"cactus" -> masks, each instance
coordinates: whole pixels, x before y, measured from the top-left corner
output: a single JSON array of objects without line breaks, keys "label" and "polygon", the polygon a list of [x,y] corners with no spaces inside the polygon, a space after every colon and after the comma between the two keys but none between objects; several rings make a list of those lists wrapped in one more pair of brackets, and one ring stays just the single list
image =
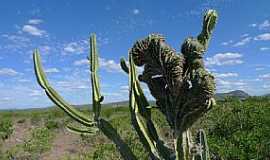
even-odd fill
[{"label": "cactus", "polygon": [[[129,51],[129,64],[122,58],[120,64],[122,68],[129,76],[129,106],[131,118],[131,122],[138,135],[141,142],[152,160],[164,159],[169,160],[188,160],[199,159],[204,160],[209,159],[208,147],[206,141],[206,137],[203,130],[199,130],[196,141],[194,143],[190,130],[193,124],[204,114],[215,105],[215,101],[213,97],[215,89],[214,77],[206,71],[203,62],[203,54],[207,50],[210,39],[217,20],[217,13],[213,10],[208,10],[204,15],[202,31],[197,37],[190,37],[185,40],[181,47],[182,54],[178,54],[165,42],[165,38],[161,35],[157,34],[151,34],[145,38],[137,41]],[[52,88],[47,80],[41,65],[41,62],[38,50],[35,50],[33,55],[35,71],[39,85],[43,88],[50,99],[76,121],[82,124],[85,128],[79,128],[72,126],[66,126],[70,131],[81,134],[94,134],[98,131],[102,132],[111,140],[115,143],[123,159],[132,160],[136,158],[129,147],[121,138],[111,124],[100,116],[101,104],[104,98],[101,94],[98,73],[98,52],[96,46],[96,35],[90,36],[90,51],[89,60],[91,76],[93,113],[93,119],[87,116],[70,105]],[[175,148],[168,147],[159,136],[151,117],[151,110],[154,108],[158,109],[164,115],[174,134]],[[152,95],[156,100],[156,106],[151,106],[147,100],[140,85],[140,81],[146,83]],[[142,74],[137,77],[136,66],[143,66],[144,70]]]},{"label": "cactus", "polygon": [[91,65],[90,72],[91,70],[92,93],[93,97],[92,99],[94,118],[92,119],[86,115],[82,113],[72,106],[67,103],[50,85],[46,78],[46,77],[42,68],[40,57],[38,50],[35,50],[33,56],[35,72],[39,85],[43,88],[50,99],[59,107],[75,120],[86,127],[84,128],[79,128],[72,126],[67,126],[67,129],[73,132],[81,134],[95,134],[95,132],[99,130],[103,132],[107,137],[115,143],[122,157],[127,160],[135,160],[136,158],[127,144],[122,140],[120,136],[110,123],[100,117],[101,101],[102,103],[103,98],[100,93],[99,80],[97,72],[98,72],[98,55],[96,45],[96,36],[92,35],[90,39],[90,49],[89,62]]}]

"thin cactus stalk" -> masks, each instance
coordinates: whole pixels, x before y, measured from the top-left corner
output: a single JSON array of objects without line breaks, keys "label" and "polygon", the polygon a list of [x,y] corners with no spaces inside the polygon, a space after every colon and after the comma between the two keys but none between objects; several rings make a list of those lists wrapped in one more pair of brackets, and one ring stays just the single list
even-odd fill
[{"label": "thin cactus stalk", "polygon": [[[208,47],[211,36],[217,20],[217,13],[213,10],[208,10],[205,14],[203,20],[202,32],[196,37],[190,37],[185,40],[181,47],[181,54],[178,53],[165,42],[165,38],[159,34],[151,34],[145,38],[137,41],[129,51],[129,64],[122,58],[120,64],[122,68],[129,76],[129,107],[131,118],[131,123],[146,151],[152,160],[209,160],[209,152],[206,140],[206,136],[203,130],[199,130],[195,142],[191,134],[190,129],[196,121],[215,105],[214,95],[215,89],[214,77],[206,70],[203,61],[203,56]],[[98,74],[98,51],[96,45],[96,36],[93,34],[90,38],[90,47],[89,60],[91,77],[93,114],[93,118],[82,113],[65,101],[50,85],[42,68],[41,61],[38,50],[35,50],[33,55],[35,71],[38,83],[44,90],[49,98],[60,108],[76,121],[83,125],[83,128],[68,125],[67,129],[73,132],[81,134],[94,134],[98,131],[103,132],[117,147],[123,159],[128,160],[133,160],[137,159],[127,144],[121,138],[116,129],[107,121],[100,116],[101,108],[101,103],[104,99],[100,91],[100,84]],[[165,117],[174,135],[174,139],[175,145],[173,149],[167,146],[159,136],[151,117],[151,111],[153,108],[158,109]],[[156,100],[156,106],[151,106],[147,100],[140,85],[140,81],[146,83],[152,95]],[[142,74],[137,77],[136,66],[143,66],[144,70]]]},{"label": "thin cactus stalk", "polygon": [[80,134],[95,134],[99,130],[103,132],[109,139],[113,141],[120,153],[124,160],[136,160],[136,158],[127,144],[122,140],[120,136],[110,123],[100,117],[101,105],[103,98],[101,95],[100,90],[99,80],[97,72],[98,72],[98,55],[96,45],[96,36],[93,34],[90,39],[90,53],[89,57],[90,57],[89,61],[91,66],[90,68],[91,74],[92,90],[92,94],[93,98],[92,99],[94,118],[92,119],[86,115],[82,113],[72,106],[67,103],[49,84],[46,77],[42,67],[41,62],[40,56],[38,50],[35,50],[33,56],[35,73],[39,84],[45,91],[49,98],[60,108],[65,111],[68,115],[81,124],[87,128],[82,128],[84,129],[69,125],[66,128],[72,132]]}]

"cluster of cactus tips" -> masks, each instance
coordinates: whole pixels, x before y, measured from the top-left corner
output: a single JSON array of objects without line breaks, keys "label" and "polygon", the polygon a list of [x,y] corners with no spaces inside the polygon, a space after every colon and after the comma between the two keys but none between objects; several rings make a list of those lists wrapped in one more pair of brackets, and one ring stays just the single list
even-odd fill
[{"label": "cluster of cactus tips", "polygon": [[[214,77],[206,70],[203,61],[203,55],[206,50],[217,20],[217,13],[213,10],[208,10],[203,17],[203,24],[201,33],[196,37],[190,37],[185,40],[181,47],[181,54],[179,54],[166,43],[164,37],[158,34],[151,34],[145,38],[137,41],[129,51],[128,65],[124,59],[121,59],[121,67],[129,76],[129,106],[132,125],[145,149],[151,160],[205,160],[210,159],[204,130],[199,130],[196,136],[192,136],[190,129],[193,124],[205,113],[215,105],[215,101],[213,97],[215,89]],[[98,51],[96,45],[96,37],[93,33],[90,38],[90,53],[88,58],[90,66],[92,95],[93,118],[91,118],[67,103],[50,85],[42,68],[40,56],[38,50],[35,50],[33,55],[35,72],[39,85],[44,89],[48,97],[71,117],[85,127],[79,128],[72,126],[66,126],[70,131],[82,134],[94,134],[99,130],[114,143],[119,151],[123,159],[128,160],[136,160],[136,157],[129,147],[109,122],[100,116],[101,108],[101,103],[104,98],[101,93],[98,72],[99,65]],[[169,147],[159,136],[151,117],[151,109],[158,109],[165,117],[173,133],[174,141],[174,147]],[[151,106],[148,101],[141,88],[140,81],[146,83],[152,95],[156,101],[156,106]],[[136,66],[144,66],[144,70],[142,74],[137,77]]]}]

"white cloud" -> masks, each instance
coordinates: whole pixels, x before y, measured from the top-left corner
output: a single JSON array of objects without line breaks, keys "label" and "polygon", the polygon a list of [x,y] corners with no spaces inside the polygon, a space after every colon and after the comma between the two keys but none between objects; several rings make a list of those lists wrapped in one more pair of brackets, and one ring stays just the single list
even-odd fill
[{"label": "white cloud", "polygon": [[44,94],[43,90],[31,90],[29,94],[28,95],[32,97],[40,96],[44,95]]},{"label": "white cloud", "polygon": [[232,41],[234,40],[228,40],[230,41],[223,42],[220,44],[226,46],[234,42]]},{"label": "white cloud", "polygon": [[261,40],[265,41],[270,40],[270,33],[263,33],[265,34],[261,34],[255,37],[254,40]]},{"label": "white cloud", "polygon": [[269,47],[261,47],[260,49],[261,51],[265,51],[270,49]]},{"label": "white cloud", "polygon": [[71,79],[67,81],[60,81],[56,82],[56,86],[59,87],[60,90],[64,91],[69,90],[88,89],[90,88],[90,85],[88,84],[89,82],[78,80]]},{"label": "white cloud", "polygon": [[215,73],[214,75],[219,78],[223,78],[234,77],[238,77],[238,73],[229,72],[227,73]]},{"label": "white cloud", "polygon": [[266,29],[270,27],[270,21],[269,20],[265,20],[263,23],[259,24],[258,28],[259,26],[259,29],[263,30],[261,29]]},{"label": "white cloud", "polygon": [[256,27],[258,25],[255,23],[251,24],[248,26],[252,27]]},{"label": "white cloud", "polygon": [[13,69],[9,68],[1,68],[0,71],[0,77],[1,75],[6,76],[15,76],[19,74],[18,72]]},{"label": "white cloud", "polygon": [[72,63],[76,66],[87,65],[89,64],[89,60],[85,59],[81,59],[81,60],[74,61],[74,63]]},{"label": "white cloud", "polygon": [[43,20],[39,19],[30,19],[28,22],[28,23],[33,25],[37,25],[43,22]]},{"label": "white cloud", "polygon": [[247,33],[241,35],[242,38],[247,37],[250,35]]},{"label": "white cloud", "polygon": [[17,35],[12,35],[5,34],[1,35],[1,36],[9,40],[15,42],[19,42],[17,41],[22,42],[30,42],[30,39],[29,38]]},{"label": "white cloud", "polygon": [[42,30],[36,27],[37,26],[29,25],[24,25],[22,29],[22,31],[34,36],[40,36],[40,37],[45,35],[46,33],[46,31],[44,30]]},{"label": "white cloud", "polygon": [[78,53],[83,53],[86,48],[82,45],[76,42],[70,42],[72,43],[68,43],[64,48],[64,52],[67,53],[75,53],[80,54]]},{"label": "white cloud", "polygon": [[241,46],[242,46],[248,43],[252,40],[252,37],[246,37],[244,38],[240,41],[238,42],[233,45],[234,47]]},{"label": "white cloud", "polygon": [[119,63],[117,63],[113,60],[107,60],[103,58],[100,58],[100,62],[99,63],[100,67],[105,69],[106,71],[111,72],[121,72],[122,70]]},{"label": "white cloud", "polygon": [[245,90],[246,86],[247,88],[247,83],[246,83],[242,80],[231,81],[225,80],[218,78],[216,79],[217,87],[217,92],[226,92],[239,89],[241,90]]},{"label": "white cloud", "polygon": [[264,84],[263,87],[263,89],[270,89],[270,84]]},{"label": "white cloud", "polygon": [[134,15],[138,15],[140,12],[140,10],[138,9],[134,9],[133,12]]},{"label": "white cloud", "polygon": [[124,86],[120,86],[120,92],[124,93],[128,93],[129,91],[129,86],[127,85],[122,85]]},{"label": "white cloud", "polygon": [[261,71],[266,69],[263,67],[256,67],[255,70],[257,71]]},{"label": "white cloud", "polygon": [[49,73],[58,73],[60,71],[56,68],[49,68],[44,70],[46,71],[44,72]]},{"label": "white cloud", "polygon": [[13,99],[10,97],[4,97],[0,99],[0,102],[3,103],[11,101]]},{"label": "white cloud", "polygon": [[268,80],[270,79],[270,73],[266,73],[268,74],[259,75],[259,78],[263,79]]},{"label": "white cloud", "polygon": [[51,52],[51,47],[46,45],[44,46],[39,47],[41,53],[45,54],[49,54],[50,50]]},{"label": "white cloud", "polygon": [[[122,70],[119,63],[117,63],[113,60],[108,60],[103,58],[99,58],[99,64],[100,68],[104,69],[109,72],[122,72]],[[86,59],[81,59],[83,60],[78,60],[73,63],[76,66],[89,65],[89,61]]]},{"label": "white cloud", "polygon": [[241,64],[243,63],[242,56],[242,55],[238,53],[234,53],[228,52],[226,53],[219,53],[215,55],[212,57],[210,57],[206,58],[206,63],[204,63],[208,66],[215,65],[219,66],[226,65],[232,65]]}]

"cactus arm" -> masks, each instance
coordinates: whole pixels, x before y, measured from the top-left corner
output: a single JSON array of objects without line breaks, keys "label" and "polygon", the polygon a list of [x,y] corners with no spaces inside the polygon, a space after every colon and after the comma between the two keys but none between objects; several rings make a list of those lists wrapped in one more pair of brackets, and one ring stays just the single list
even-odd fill
[{"label": "cactus arm", "polygon": [[121,155],[124,160],[136,160],[136,156],[133,153],[128,145],[122,140],[120,136],[117,132],[117,131],[110,123],[105,120],[101,118],[98,123],[98,128],[102,131],[104,135],[110,139],[112,141],[113,141]]},{"label": "cactus arm", "polygon": [[94,135],[98,130],[99,129],[95,127],[83,128],[79,128],[74,126],[68,125],[66,127],[68,131],[72,132],[76,134],[80,134],[81,136],[81,134],[86,135]]},{"label": "cactus arm", "polygon": [[128,67],[124,58],[121,58],[120,61],[120,65],[122,69],[125,73],[129,74],[129,67]]},{"label": "cactus arm", "polygon": [[92,34],[90,38],[90,56],[89,54],[90,60],[89,59],[90,65],[91,81],[92,87],[92,100],[94,116],[94,119],[97,123],[97,127],[102,131],[104,135],[114,142],[123,159],[128,160],[136,160],[136,158],[129,147],[121,138],[117,132],[110,123],[100,117],[101,107],[101,103],[103,99],[103,96],[101,96],[100,89],[100,85],[98,73],[98,66],[99,68],[98,59],[99,59],[96,44],[96,35]]},{"label": "cactus arm", "polygon": [[45,91],[49,98],[59,107],[63,110],[70,116],[80,123],[84,124],[86,126],[90,126],[92,125],[92,121],[85,115],[77,110],[72,106],[67,103],[49,84],[49,83],[42,68],[40,56],[38,52],[38,50],[35,50],[33,55],[34,63],[34,67],[37,80],[40,85]]},{"label": "cactus arm", "polygon": [[100,104],[103,99],[103,96],[101,96],[100,89],[99,78],[97,73],[98,71],[98,65],[99,67],[98,60],[98,53],[96,45],[96,36],[94,33],[90,38],[90,54],[89,52],[90,62],[91,79],[92,85],[92,102],[93,106],[94,118],[96,120],[98,120],[99,116],[100,116],[101,104]]},{"label": "cactus arm", "polygon": [[205,50],[207,49],[212,33],[217,21],[218,16],[216,11],[214,10],[208,10],[205,14],[203,20],[203,27],[201,32],[198,36],[197,38],[202,45],[204,46]]},{"label": "cactus arm", "polygon": [[160,159],[160,157],[164,158],[165,159],[170,159],[170,151],[158,137],[158,135],[153,123],[152,124],[151,117],[151,113],[149,109],[146,107],[150,106],[146,98],[143,93],[143,91],[140,86],[139,82],[136,77],[136,71],[134,63],[130,54],[129,60],[130,66],[129,70],[130,86],[130,107],[131,117],[132,123],[136,131],[139,135],[141,141],[150,154],[151,157],[155,159]]}]

